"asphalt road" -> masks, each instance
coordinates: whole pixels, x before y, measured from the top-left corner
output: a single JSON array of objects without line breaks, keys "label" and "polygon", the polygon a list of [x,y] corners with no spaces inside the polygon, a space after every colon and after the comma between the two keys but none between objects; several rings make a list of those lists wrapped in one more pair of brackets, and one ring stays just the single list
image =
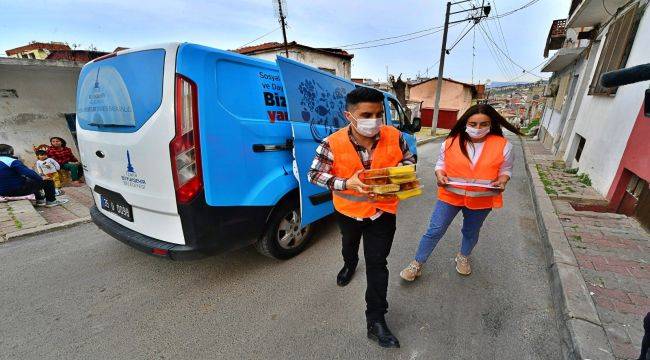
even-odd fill
[{"label": "asphalt road", "polygon": [[0,358],[100,359],[300,359],[317,358],[372,359],[560,359],[560,344],[541,247],[518,140],[513,139],[517,155],[514,175],[505,194],[505,207],[489,215],[472,258],[474,273],[468,278],[459,277],[454,270],[453,257],[459,246],[461,215],[455,220],[426,265],[423,275],[416,283],[404,284],[397,273],[409,262],[428,223],[435,197],[433,166],[440,142],[420,146],[419,175],[426,183],[424,196],[403,202],[398,218],[398,228],[389,262],[390,275],[388,323],[401,342],[402,349],[383,349],[366,339],[364,311],[365,273],[363,259],[352,283],[343,289],[335,285],[335,276],[341,265],[339,232],[333,220],[323,223],[309,248],[297,258],[282,262],[260,256],[251,248],[195,262],[172,262],[144,255],[107,236],[91,224],[0,244]]}]

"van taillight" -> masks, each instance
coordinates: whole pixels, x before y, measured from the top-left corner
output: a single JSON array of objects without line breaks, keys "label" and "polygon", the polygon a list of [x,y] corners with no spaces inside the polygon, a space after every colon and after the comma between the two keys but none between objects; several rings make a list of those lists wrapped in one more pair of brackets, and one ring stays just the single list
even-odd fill
[{"label": "van taillight", "polygon": [[193,199],[200,191],[202,187],[202,182],[200,148],[198,128],[198,106],[196,85],[188,79],[177,74],[175,82],[175,116],[176,134],[170,145],[170,152],[173,176],[177,201],[181,203],[186,203]]}]

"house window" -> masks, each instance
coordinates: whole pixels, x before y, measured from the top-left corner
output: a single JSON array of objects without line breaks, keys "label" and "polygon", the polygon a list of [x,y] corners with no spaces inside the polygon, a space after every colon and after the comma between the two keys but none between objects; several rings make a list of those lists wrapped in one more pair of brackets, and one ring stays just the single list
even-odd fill
[{"label": "house window", "polygon": [[638,200],[644,188],[648,186],[648,183],[644,180],[640,178],[636,175],[632,174],[630,181],[628,183],[626,190],[628,193]]},{"label": "house window", "polygon": [[333,75],[336,75],[336,73],[335,69],[320,67],[319,68],[320,70],[330,73]]},{"label": "house window", "polygon": [[586,139],[578,134],[576,134],[576,136],[578,140],[578,144],[575,156],[575,160],[579,162],[580,158],[584,148],[586,141]]},{"label": "house window", "polygon": [[631,9],[618,17],[609,27],[599,59],[589,89],[589,95],[610,95],[616,93],[617,87],[608,88],[604,87],[600,84],[601,75],[607,72],[620,69],[624,67],[631,48],[633,44],[639,21],[638,12],[638,4],[635,4]]},{"label": "house window", "polygon": [[558,111],[561,111],[567,94],[568,87],[570,76],[569,72],[560,78],[560,79],[557,93],[555,97],[553,108]]}]

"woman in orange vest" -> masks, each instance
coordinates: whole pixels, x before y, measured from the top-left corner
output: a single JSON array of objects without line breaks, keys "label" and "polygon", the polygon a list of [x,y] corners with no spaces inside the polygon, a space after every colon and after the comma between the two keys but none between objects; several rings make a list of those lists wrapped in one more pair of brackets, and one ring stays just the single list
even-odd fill
[{"label": "woman in orange vest", "polygon": [[511,143],[503,136],[502,126],[518,135],[518,130],[508,122],[490,105],[480,104],[469,108],[458,121],[442,145],[435,170],[438,187],[438,200],[433,211],[428,229],[421,239],[414,260],[399,274],[404,280],[412,281],[419,277],[424,264],[456,215],[462,211],[463,215],[462,238],[460,249],[455,259],[457,272],[462,275],[471,275],[469,256],[478,240],[480,228],[492,209],[502,207],[502,193],[511,176],[514,154]]}]

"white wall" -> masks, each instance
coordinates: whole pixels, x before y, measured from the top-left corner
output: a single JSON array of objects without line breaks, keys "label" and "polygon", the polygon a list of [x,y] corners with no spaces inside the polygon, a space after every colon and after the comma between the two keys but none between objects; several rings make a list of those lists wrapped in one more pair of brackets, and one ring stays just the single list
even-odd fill
[{"label": "white wall", "polygon": [[[289,58],[315,67],[333,69],[335,70],[335,75],[349,79],[351,78],[351,60],[318,52],[312,52],[300,49],[289,49]],[[275,62],[277,55],[285,56],[284,50],[277,50],[275,51],[255,54],[251,56]]]},{"label": "white wall", "polygon": [[[617,170],[628,139],[640,108],[643,103],[645,89],[650,85],[650,80],[620,87],[614,97],[597,95],[587,95],[588,89],[585,89],[575,125],[569,140],[569,147],[564,157],[570,165],[575,153],[575,134],[578,133],[587,139],[578,165],[579,170],[588,174],[591,178],[593,187],[604,196],[607,194]],[[646,49],[650,41],[650,11],[646,11],[640,23],[626,66],[629,67],[650,62],[650,52]],[[601,45],[597,52],[590,54],[599,58],[603,46]],[[593,77],[595,66],[589,74],[589,80]]]},{"label": "white wall", "polygon": [[77,81],[82,64],[66,62],[43,60],[34,60],[7,58],[0,58],[0,88],[16,90],[17,97],[0,97],[0,143],[5,143],[13,146],[17,156],[21,157],[28,166],[36,161],[32,146],[50,142],[49,138],[53,136],[60,136],[67,140],[68,146],[72,148],[74,153],[78,156],[77,150],[63,113],[75,113],[75,102]]}]

